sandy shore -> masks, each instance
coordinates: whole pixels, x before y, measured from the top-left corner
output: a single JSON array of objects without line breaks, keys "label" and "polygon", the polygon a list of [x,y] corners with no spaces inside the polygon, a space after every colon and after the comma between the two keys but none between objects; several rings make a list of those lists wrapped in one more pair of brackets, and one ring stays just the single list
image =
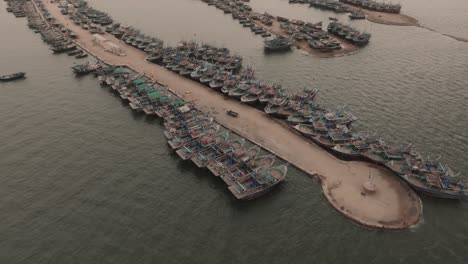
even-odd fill
[{"label": "sandy shore", "polygon": [[[331,37],[339,42],[343,49],[330,51],[325,52],[314,49],[309,46],[307,41],[296,41],[294,45],[299,49],[303,50],[312,55],[318,57],[326,58],[335,57],[339,57],[353,54],[357,52],[359,48],[351,43],[347,41],[338,38],[334,36]],[[262,27],[272,33],[276,35],[286,37],[290,37],[280,26],[280,22],[275,18],[273,18],[273,24],[270,26],[265,25],[258,20],[254,20],[256,24]]]},{"label": "sandy shore", "polygon": [[365,13],[367,16],[367,20],[376,23],[388,25],[405,26],[418,26],[419,24],[418,20],[409,16],[402,14],[389,13],[373,11],[361,8],[347,4],[344,5],[346,5],[352,9],[358,11]]},{"label": "sandy shore", "polygon": [[[105,38],[120,45],[128,56],[120,57],[105,51],[102,47],[93,43],[93,38],[90,33],[75,25],[71,20],[60,13],[58,7],[48,1],[43,1],[51,14],[59,21],[75,32],[78,36],[77,43],[98,58],[110,64],[117,65],[125,65],[164,84],[172,91],[189,101],[194,101],[200,109],[210,112],[218,122],[248,139],[264,147],[304,171],[312,175],[319,174],[324,194],[334,208],[357,223],[370,227],[388,229],[404,229],[415,225],[420,221],[422,214],[422,205],[419,197],[393,174],[384,169],[365,162],[346,162],[338,159],[314,144],[308,143],[304,138],[262,112],[233,100],[226,98],[222,95],[198,83],[182,77],[161,67],[145,61],[146,54],[139,50],[129,46],[108,34],[104,34]],[[370,170],[375,177],[376,193],[369,195],[364,195],[362,186],[368,179]],[[226,110],[233,110],[239,113],[239,118],[234,118],[225,114]]]}]

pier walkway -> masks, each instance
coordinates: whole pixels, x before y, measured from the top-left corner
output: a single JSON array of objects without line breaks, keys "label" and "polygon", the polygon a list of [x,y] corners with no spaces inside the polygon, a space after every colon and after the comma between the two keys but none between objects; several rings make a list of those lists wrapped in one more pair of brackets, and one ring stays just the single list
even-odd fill
[{"label": "pier walkway", "polygon": [[[64,25],[74,31],[78,36],[76,43],[96,57],[111,65],[124,65],[165,85],[172,91],[186,100],[195,102],[198,108],[211,113],[219,123],[277,155],[310,175],[319,175],[324,195],[335,209],[356,222],[371,227],[389,229],[404,229],[415,225],[420,221],[422,213],[422,204],[415,192],[389,171],[365,162],[349,162],[340,160],[314,144],[310,143],[300,136],[259,110],[230,99],[198,83],[178,75],[160,66],[147,62],[145,53],[128,45],[109,34],[104,34],[105,38],[119,45],[126,56],[121,57],[105,51],[103,47],[93,42],[93,37],[91,33],[74,24],[69,18],[61,14],[56,4],[44,1],[51,15]],[[370,172],[374,175],[375,193],[366,195],[363,191],[363,184],[368,181]],[[234,118],[226,115],[226,110],[232,110],[239,113],[239,118]]]}]

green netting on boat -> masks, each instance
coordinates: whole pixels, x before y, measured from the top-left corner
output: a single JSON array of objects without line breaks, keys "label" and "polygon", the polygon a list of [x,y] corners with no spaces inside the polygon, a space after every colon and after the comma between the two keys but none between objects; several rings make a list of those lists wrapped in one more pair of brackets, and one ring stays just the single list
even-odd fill
[{"label": "green netting on boat", "polygon": [[144,80],[142,79],[137,79],[132,82],[136,85],[139,85],[144,83]]},{"label": "green netting on boat", "polygon": [[124,73],[124,69],[122,68],[116,68],[114,71],[115,74],[120,74]]},{"label": "green netting on boat", "polygon": [[180,100],[177,100],[174,102],[174,106],[180,107],[185,105],[185,102],[184,101],[179,99]]},{"label": "green netting on boat", "polygon": [[151,101],[152,100],[160,98],[160,94],[158,92],[154,91],[155,92],[148,93],[148,97]]},{"label": "green netting on boat", "polygon": [[149,88],[146,84],[141,84],[137,86],[137,89],[141,91],[146,90]]},{"label": "green netting on boat", "polygon": [[168,96],[164,96],[160,98],[160,102],[162,103],[166,103],[170,100]]}]

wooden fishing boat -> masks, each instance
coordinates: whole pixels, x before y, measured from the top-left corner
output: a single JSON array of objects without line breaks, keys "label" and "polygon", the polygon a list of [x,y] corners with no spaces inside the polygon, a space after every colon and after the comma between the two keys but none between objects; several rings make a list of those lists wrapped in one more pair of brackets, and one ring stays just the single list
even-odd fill
[{"label": "wooden fishing boat", "polygon": [[458,200],[468,198],[468,189],[465,185],[465,183],[458,178],[449,167],[442,164],[439,160],[439,158],[434,160],[428,159],[424,159],[416,153],[412,152],[404,154],[405,159],[401,160],[392,160],[385,165],[387,167],[392,169],[392,171],[399,171],[398,175],[411,187],[415,190],[423,194],[439,198]]},{"label": "wooden fishing boat", "polygon": [[209,134],[203,135],[200,139],[192,141],[176,151],[177,155],[184,160],[191,159],[196,156],[201,152],[208,149],[215,145],[222,143],[220,142],[225,142],[229,138],[230,134],[229,132],[223,132],[216,135]]},{"label": "wooden fishing boat", "polygon": [[19,72],[17,73],[5,75],[0,76],[0,81],[4,82],[16,80],[25,78],[26,73],[24,72]]},{"label": "wooden fishing boat", "polygon": [[312,138],[313,141],[319,145],[327,149],[332,149],[335,145],[340,144],[348,144],[352,139],[352,135],[349,130],[345,127],[341,127],[343,128],[331,131],[330,131],[325,135],[319,135],[315,137]]},{"label": "wooden fishing boat", "polygon": [[211,135],[215,134],[219,129],[221,127],[218,125],[213,125],[206,129],[201,129],[203,128],[197,129],[191,129],[189,135],[187,135],[183,137],[176,137],[168,141],[168,143],[171,147],[172,149],[176,150],[184,146],[188,143],[201,137],[206,134]]},{"label": "wooden fishing boat", "polygon": [[237,199],[244,200],[251,200],[256,198],[270,191],[275,186],[281,182],[286,177],[287,171],[287,165],[282,165],[280,166],[274,167],[267,170],[257,170],[250,174],[239,180],[233,185],[229,186],[228,188],[231,192]]},{"label": "wooden fishing boat", "polygon": [[259,97],[262,93],[262,90],[256,87],[253,87],[249,89],[246,94],[241,97],[241,102],[244,103],[249,104],[253,104],[257,102],[259,98]]},{"label": "wooden fishing boat", "polygon": [[229,186],[230,186],[236,183],[239,178],[247,176],[251,173],[256,170],[261,169],[265,170],[271,168],[275,162],[275,156],[271,155],[263,155],[257,157],[254,159],[249,159],[248,161],[240,163],[239,166],[235,166],[227,170],[221,175],[221,179]]},{"label": "wooden fishing boat", "polygon": [[217,159],[221,157],[239,149],[244,145],[246,139],[240,138],[242,139],[237,139],[229,141],[222,141],[216,144],[211,147],[200,152],[195,156],[191,159],[197,167],[202,168],[208,166],[212,162]]},{"label": "wooden fishing boat", "polygon": [[292,127],[295,129],[305,136],[310,137],[315,137],[318,135],[314,128],[314,126],[309,124],[299,124]]},{"label": "wooden fishing boat", "polygon": [[335,146],[331,149],[333,153],[336,156],[342,159],[349,160],[358,160],[363,159],[362,154],[363,153],[368,152],[370,149],[370,143],[373,143],[373,140],[372,140],[367,137],[363,138],[359,136],[354,136],[355,139],[351,142],[347,144],[339,144]]},{"label": "wooden fishing boat", "polygon": [[233,153],[223,156],[210,163],[207,167],[216,177],[222,175],[228,169],[234,166],[237,166],[241,164],[244,164],[249,161],[254,159],[259,155],[260,149],[257,145],[246,150],[240,149],[233,151]]}]

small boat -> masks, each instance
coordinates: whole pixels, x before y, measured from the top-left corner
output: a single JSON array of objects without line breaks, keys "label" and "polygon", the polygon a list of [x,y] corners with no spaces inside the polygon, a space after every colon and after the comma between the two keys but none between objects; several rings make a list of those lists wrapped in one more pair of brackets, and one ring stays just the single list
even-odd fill
[{"label": "small boat", "polygon": [[353,12],[349,15],[350,19],[365,19],[366,17],[366,15],[364,13],[360,12]]},{"label": "small boat", "polygon": [[294,43],[295,41],[292,39],[281,37],[276,37],[276,38],[269,40],[265,40],[264,43],[264,47],[266,51],[280,51],[289,50]]},{"label": "small boat", "polygon": [[0,81],[4,82],[11,81],[19,79],[25,78],[26,73],[24,72],[20,72],[16,73],[7,75],[0,76]]},{"label": "small boat", "polygon": [[226,155],[210,163],[207,167],[213,174],[213,175],[217,177],[225,173],[230,168],[235,166],[239,166],[248,162],[255,159],[259,155],[260,149],[257,145],[246,150],[242,149],[235,150],[231,155]]},{"label": "small boat", "polygon": [[78,59],[88,57],[88,54],[84,52],[81,52],[77,54],[76,53],[75,58],[77,58]]},{"label": "small boat", "polygon": [[253,87],[249,89],[246,94],[244,94],[241,98],[241,102],[244,103],[249,104],[253,104],[259,100],[259,96],[262,94],[262,90],[256,87]]}]

